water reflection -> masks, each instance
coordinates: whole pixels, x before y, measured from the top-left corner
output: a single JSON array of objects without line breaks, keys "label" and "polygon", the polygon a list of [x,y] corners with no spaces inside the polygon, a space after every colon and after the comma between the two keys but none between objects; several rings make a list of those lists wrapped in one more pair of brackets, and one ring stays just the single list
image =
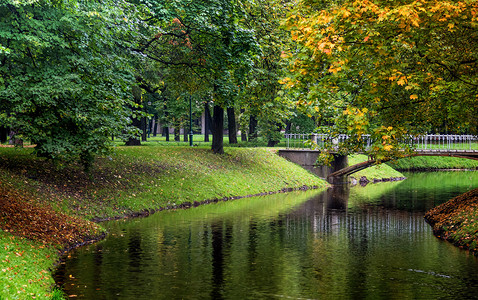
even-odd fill
[{"label": "water reflection", "polygon": [[[324,299],[377,298],[399,299],[462,298],[474,297],[478,292],[478,265],[476,259],[465,252],[434,238],[429,227],[423,220],[423,209],[478,185],[478,176],[454,181],[433,176],[433,181],[442,183],[437,185],[413,183],[414,175],[409,175],[409,181],[378,184],[351,188],[344,186],[321,193],[293,193],[227,202],[186,210],[163,212],[148,218],[129,221],[118,221],[107,224],[112,236],[100,243],[74,251],[57,272],[56,279],[68,295],[75,295],[80,299],[256,299],[295,298]],[[418,180],[430,180],[418,174]]]}]

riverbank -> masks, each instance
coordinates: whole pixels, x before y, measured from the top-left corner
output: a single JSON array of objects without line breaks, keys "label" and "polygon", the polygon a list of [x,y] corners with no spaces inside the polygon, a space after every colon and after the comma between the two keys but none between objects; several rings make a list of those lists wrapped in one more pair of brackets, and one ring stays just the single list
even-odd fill
[{"label": "riverbank", "polygon": [[[353,185],[357,184],[366,185],[369,183],[373,183],[382,182],[402,180],[406,179],[402,173],[396,170],[392,167],[386,164],[378,164],[352,174],[349,177],[351,184]],[[352,165],[363,162],[368,160],[368,156],[361,154],[356,154],[348,156],[349,166]]]},{"label": "riverbank", "polygon": [[434,235],[443,240],[448,241],[459,247],[471,251],[474,255],[478,255],[478,229],[477,225],[478,221],[478,189],[473,190],[456,197],[428,211],[425,215],[425,219],[433,228]]},{"label": "riverbank", "polygon": [[50,271],[62,250],[97,239],[104,235],[104,231],[96,222],[102,220],[142,215],[146,215],[157,210],[187,207],[246,196],[310,188],[325,188],[327,183],[308,172],[265,149],[228,148],[225,155],[214,155],[206,148],[144,146],[140,147],[118,147],[114,155],[98,158],[91,174],[84,174],[79,164],[57,165],[31,155],[31,149],[0,148],[0,259],[0,299],[61,299],[61,291],[50,291],[54,283]]},{"label": "riverbank", "polygon": [[[471,251],[474,255],[478,255],[478,190],[473,190],[456,197],[428,211],[425,216],[425,220],[431,225],[435,236],[443,240],[445,240],[459,247]],[[478,161],[467,159],[451,157],[420,156],[416,157],[405,158],[395,161],[386,163],[395,169],[405,171],[425,171],[448,170],[478,170]]]}]

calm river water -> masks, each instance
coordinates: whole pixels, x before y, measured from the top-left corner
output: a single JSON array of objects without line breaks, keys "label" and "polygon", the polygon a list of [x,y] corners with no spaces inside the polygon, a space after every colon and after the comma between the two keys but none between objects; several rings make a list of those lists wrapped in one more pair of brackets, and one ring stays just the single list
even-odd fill
[{"label": "calm river water", "polygon": [[407,174],[409,179],[399,182],[372,184],[365,187],[343,187],[321,192],[299,192],[238,200],[203,206],[193,209],[161,212],[147,218],[105,223],[111,235],[103,241],[71,252],[56,272],[56,281],[68,295],[80,299],[407,299],[470,299],[478,297],[478,260],[470,254],[434,237],[429,226],[422,220],[425,211],[459,194],[478,187],[478,172],[436,172]]}]

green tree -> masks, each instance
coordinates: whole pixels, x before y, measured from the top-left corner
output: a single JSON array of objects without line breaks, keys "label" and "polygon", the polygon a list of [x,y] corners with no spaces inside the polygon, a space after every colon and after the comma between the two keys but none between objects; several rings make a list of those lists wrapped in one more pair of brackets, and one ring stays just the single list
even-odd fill
[{"label": "green tree", "polygon": [[242,23],[243,13],[240,2],[232,0],[218,0],[196,1],[192,0],[172,1],[163,1],[147,0],[147,4],[154,13],[151,22],[155,22],[161,29],[153,38],[148,40],[138,49],[152,59],[171,69],[177,67],[188,70],[189,74],[197,75],[196,82],[201,82],[211,90],[214,104],[213,113],[213,137],[212,150],[216,153],[223,153],[224,108],[231,106],[231,101],[237,93],[239,83],[243,81],[248,70],[252,65],[251,57],[256,45],[253,31],[245,29]]},{"label": "green tree", "polygon": [[250,4],[246,9],[247,13],[246,23],[255,33],[260,49],[260,54],[254,57],[254,66],[249,74],[247,84],[241,96],[241,107],[245,109],[245,115],[250,118],[249,127],[251,140],[259,134],[267,140],[270,147],[274,145],[282,138],[281,129],[285,128],[284,121],[292,115],[293,103],[290,97],[282,91],[279,80],[284,74],[284,65],[282,60],[283,52],[290,44],[289,32],[281,25],[281,21],[285,16],[291,5],[290,1],[268,1],[260,0]]},{"label": "green tree", "polygon": [[35,154],[52,159],[80,159],[86,170],[90,167],[95,154],[107,151],[112,136],[128,132],[129,106],[133,106],[131,89],[134,79],[130,61],[136,54],[126,49],[135,48],[136,32],[141,32],[138,6],[132,5],[125,1],[68,1],[38,0],[26,1],[4,0],[0,5],[0,114],[0,126],[8,126],[13,129],[18,137],[25,138],[36,144]]}]

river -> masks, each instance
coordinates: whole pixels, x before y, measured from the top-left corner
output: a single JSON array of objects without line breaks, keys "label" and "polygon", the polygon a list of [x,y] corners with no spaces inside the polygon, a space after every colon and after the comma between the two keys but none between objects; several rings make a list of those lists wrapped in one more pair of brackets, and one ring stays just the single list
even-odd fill
[{"label": "river", "polygon": [[146,218],[108,222],[104,224],[110,233],[109,237],[101,242],[74,250],[67,255],[55,274],[55,279],[68,296],[78,299],[470,299],[478,297],[478,259],[467,252],[435,238],[423,218],[424,211],[478,186],[478,172],[454,172],[410,173],[404,181],[373,184],[362,187],[340,187],[321,192],[313,191],[288,193],[223,202],[186,210],[164,211]]}]

